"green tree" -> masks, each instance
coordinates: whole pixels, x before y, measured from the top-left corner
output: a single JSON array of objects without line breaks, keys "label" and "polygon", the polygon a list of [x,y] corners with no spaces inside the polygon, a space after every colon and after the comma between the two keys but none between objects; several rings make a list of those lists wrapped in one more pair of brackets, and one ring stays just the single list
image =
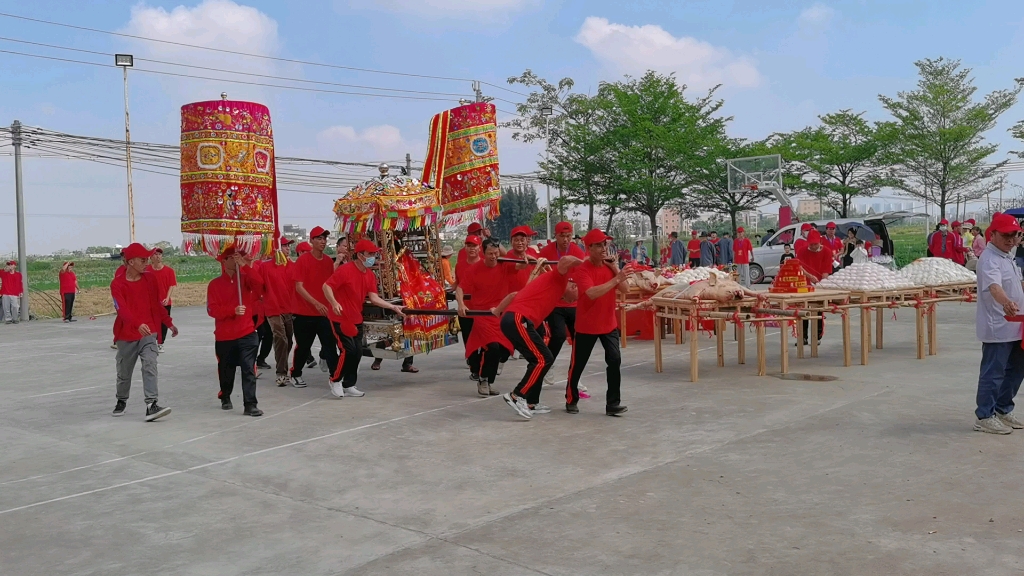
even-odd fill
[{"label": "green tree", "polygon": [[920,75],[917,91],[899,92],[895,99],[880,94],[879,100],[896,120],[879,125],[880,138],[886,145],[882,158],[889,167],[884,183],[908,195],[938,205],[941,217],[945,218],[947,205],[956,201],[976,199],[998,189],[998,182],[993,178],[1007,161],[986,165],[986,159],[997,150],[998,145],[986,143],[984,133],[994,127],[998,118],[1015,103],[1024,83],[1024,79],[1018,79],[1014,88],[994,91],[979,101],[973,100],[976,90],[970,69],[961,67],[960,61],[939,58],[915,61]]},{"label": "green tree", "polygon": [[[608,144],[614,167],[611,173],[615,178],[607,184],[621,192],[621,210],[647,216],[652,230],[656,230],[657,215],[669,202],[678,205],[684,217],[692,217],[696,211],[695,204],[682,201],[686,190],[695,183],[697,174],[715,160],[709,151],[724,132],[724,126],[731,118],[714,117],[723,104],[713,96],[717,87],[692,102],[686,100],[683,94],[685,87],[680,87],[673,76],[649,71],[642,77],[603,85],[599,91],[609,102],[607,130]],[[655,233],[651,256],[658,257],[659,250]]]},{"label": "green tree", "polygon": [[786,183],[792,189],[806,191],[823,202],[842,218],[847,218],[854,198],[872,196],[877,193],[886,168],[881,162],[882,144],[879,139],[878,128],[865,120],[862,113],[853,113],[849,108],[835,113],[819,116],[820,125],[783,135],[774,144],[787,163],[787,170],[791,176]]},{"label": "green tree", "polygon": [[516,187],[508,186],[504,188],[500,202],[500,214],[497,219],[490,222],[489,226],[494,237],[503,240],[510,238],[511,232],[515,227],[532,223],[535,215],[539,212],[536,191],[532,185],[521,185]]},{"label": "green tree", "polygon": [[691,202],[697,209],[728,217],[733,234],[737,227],[737,216],[742,212],[753,210],[775,197],[771,191],[763,189],[744,189],[739,191],[729,190],[726,161],[730,158],[743,158],[768,154],[770,150],[764,142],[756,142],[748,143],[741,139],[730,139],[726,137],[724,131],[710,142],[706,151],[710,161],[701,164],[696,171],[691,189],[693,197],[673,203],[673,208],[679,208],[682,203]]},{"label": "green tree", "polygon": [[[1010,130],[1012,135],[1016,138],[1020,140],[1024,141],[1024,120],[1021,120],[1014,125]],[[1024,159],[1024,151],[1012,151],[1012,153]],[[1020,82],[1024,79],[1019,79],[1016,81]]]}]

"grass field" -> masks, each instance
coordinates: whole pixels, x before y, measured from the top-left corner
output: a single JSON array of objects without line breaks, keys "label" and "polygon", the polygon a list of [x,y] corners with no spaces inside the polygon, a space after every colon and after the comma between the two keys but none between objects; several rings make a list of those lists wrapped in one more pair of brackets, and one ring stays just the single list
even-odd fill
[{"label": "grass field", "polygon": [[[179,283],[206,282],[220,274],[220,265],[215,259],[204,256],[188,257],[187,256],[165,257],[165,263],[174,269]],[[80,289],[109,286],[116,268],[120,266],[120,260],[100,259],[75,259],[75,269]],[[58,288],[58,274],[63,261],[57,260],[35,259],[28,263],[29,287],[34,290],[54,290]]]}]

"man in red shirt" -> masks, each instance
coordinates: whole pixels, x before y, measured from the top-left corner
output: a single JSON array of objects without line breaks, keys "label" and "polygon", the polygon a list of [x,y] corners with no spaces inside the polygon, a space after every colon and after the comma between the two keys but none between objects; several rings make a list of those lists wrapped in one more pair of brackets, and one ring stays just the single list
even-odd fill
[{"label": "man in red shirt", "polygon": [[256,389],[256,361],[259,342],[252,314],[252,305],[260,298],[263,288],[263,282],[259,272],[246,264],[246,259],[231,247],[217,258],[221,262],[222,274],[209,282],[207,294],[207,312],[215,321],[215,352],[217,360],[222,410],[233,410],[230,397],[233,391],[236,367],[240,368],[241,374],[244,415],[256,417],[264,415],[257,406]]},{"label": "man in red shirt", "polygon": [[[467,228],[467,236],[480,238],[480,242],[482,242],[485,229],[478,222],[472,222]],[[456,275],[459,266],[463,265],[468,260],[474,260],[478,258],[470,258],[467,246],[462,247],[457,254],[456,267]]]},{"label": "man in red shirt", "polygon": [[[484,257],[482,261],[469,267],[463,274],[459,285],[456,290],[456,299],[461,323],[467,317],[467,310],[489,311],[501,307],[502,302],[509,294],[509,282],[518,279],[515,266],[499,265],[498,258],[500,254],[499,243],[492,238],[483,242]],[[473,328],[466,343],[466,356],[471,368],[475,368],[479,376],[478,385],[478,395],[485,397],[499,394],[492,388],[500,363],[507,359],[513,348],[510,342],[502,335],[498,318],[493,316],[478,316],[473,319]],[[465,297],[467,293],[473,296],[467,305]]]},{"label": "man in red shirt", "polygon": [[793,244],[794,251],[798,254],[807,244],[807,239],[809,234],[815,227],[809,223],[803,223],[800,227],[800,234]]},{"label": "man in red shirt", "polygon": [[932,256],[942,258],[953,260],[955,252],[955,239],[953,233],[948,230],[948,220],[942,219],[939,223],[939,230],[932,235],[929,246]]},{"label": "man in red shirt", "polygon": [[549,316],[557,305],[568,302],[575,302],[577,295],[576,285],[570,281],[569,273],[583,262],[580,258],[566,254],[558,260],[556,268],[543,273],[517,293],[505,309],[495,309],[496,314],[501,314],[501,331],[528,363],[526,373],[513,392],[503,395],[504,401],[524,418],[529,419],[533,413],[529,408],[528,397],[532,399],[535,405],[539,402],[539,393],[544,377],[554,363],[554,356],[536,329]]},{"label": "man in red shirt", "polygon": [[[538,234],[528,226],[520,226],[513,229],[511,235],[511,251],[506,254],[510,258],[534,261],[538,256],[538,252],[529,246],[530,239]],[[506,267],[514,269],[516,274],[509,278],[508,292],[516,292],[526,285],[532,271],[532,266],[520,266],[514,263],[506,263]]]},{"label": "man in red shirt", "polygon": [[73,317],[73,308],[76,295],[78,291],[77,276],[74,271],[74,262],[65,262],[59,274],[59,286],[62,304],[63,322],[77,322]]},{"label": "man in red shirt", "polygon": [[7,324],[16,324],[20,322],[20,300],[23,294],[23,281],[22,274],[16,270],[17,262],[13,260],[7,262],[4,269],[0,271],[0,304],[2,304],[2,311],[0,315]]},{"label": "man in red shirt", "polygon": [[[456,290],[461,282],[461,274],[465,274],[470,268],[481,261],[480,248],[482,241],[480,237],[473,235],[469,235],[464,242],[464,246],[460,251],[460,259],[464,253],[466,258],[458,260],[455,272]],[[462,340],[468,353],[468,343],[474,323],[474,318],[461,318],[459,322]],[[466,359],[471,373],[470,380],[479,381],[479,362],[473,362],[471,357]]]},{"label": "man in red shirt", "polygon": [[964,244],[962,233],[961,223],[958,221],[953,221],[951,225],[951,231],[954,238],[954,242],[953,261],[961,265],[965,265],[968,249]]},{"label": "man in red shirt", "polygon": [[[566,339],[575,337],[576,303],[574,297],[573,301],[561,300],[545,320],[550,331],[548,347],[554,359],[556,359]],[[551,262],[559,261],[565,255],[573,256],[581,261],[587,256],[580,247],[571,241],[573,234],[573,227],[570,222],[564,221],[558,223],[555,228],[555,242],[548,245],[540,252],[540,256]],[[550,385],[554,383],[553,375],[548,374],[545,378],[545,383]],[[570,272],[569,282],[574,281]]]},{"label": "man in red shirt", "polygon": [[[289,275],[289,282],[291,293],[291,298],[289,302],[289,308],[294,320],[294,316],[301,308],[300,300],[302,300],[294,289],[295,279],[294,277],[297,271],[295,266],[288,267]],[[312,246],[308,241],[304,241],[297,244],[295,249],[296,253],[296,259],[312,250]],[[317,367],[317,359],[310,354],[305,363],[307,368],[313,368]],[[321,358],[324,362],[326,366],[326,358]],[[335,261],[335,268],[338,266]],[[325,373],[326,369],[322,368]]]},{"label": "man in red shirt", "polygon": [[691,238],[687,244],[687,248],[689,264],[691,268],[696,268],[700,266],[701,256],[701,241],[698,236],[699,232],[696,230],[691,230]]},{"label": "man in red shirt", "polygon": [[[830,248],[823,244],[821,234],[816,230],[811,230],[808,235],[807,241],[797,253],[797,258],[808,272],[817,277],[819,282],[832,274],[834,256]],[[803,344],[808,344],[809,328],[809,321],[803,319]],[[824,332],[824,321],[822,317],[817,320],[819,342]]]},{"label": "man in red shirt", "polygon": [[745,229],[738,226],[736,239],[733,244],[734,260],[737,266],[741,284],[745,287],[749,288],[751,284],[750,271],[750,264],[753,260],[753,246],[749,238],[745,237]]},{"label": "man in red shirt", "polygon": [[145,271],[147,259],[154,253],[138,243],[132,243],[123,252],[126,263],[124,275],[115,277],[110,286],[111,293],[117,316],[115,322],[115,341],[117,346],[116,365],[117,378],[116,391],[117,400],[112,416],[123,416],[129,396],[132,376],[136,362],[141,358],[143,383],[146,406],[146,421],[152,421],[171,413],[170,408],[158,406],[157,337],[161,325],[167,325],[173,336],[177,336],[178,331],[166,310],[160,303],[158,288],[155,278]]},{"label": "man in red shirt", "polygon": [[371,240],[363,239],[355,244],[350,261],[339,267],[322,286],[322,294],[327,302],[335,345],[342,351],[341,359],[331,371],[330,384],[332,394],[336,397],[361,397],[366,394],[356,387],[359,364],[363,355],[363,304],[368,299],[372,304],[393,312],[400,318],[404,318],[401,308],[382,299],[377,293],[377,278],[371,269],[377,264],[376,255],[380,250]]},{"label": "man in red shirt", "polygon": [[323,290],[324,283],[330,278],[334,271],[334,261],[324,254],[329,233],[326,229],[316,226],[310,233],[310,252],[302,254],[294,265],[294,287],[296,295],[294,306],[293,326],[296,343],[291,374],[293,387],[306,388],[306,383],[302,377],[303,368],[308,360],[316,361],[311,354],[311,349],[314,339],[318,339],[330,373],[335,373],[338,361],[338,350],[328,317],[329,309]]},{"label": "man in red shirt", "polygon": [[836,236],[837,226],[833,221],[826,224],[826,231],[825,235],[822,239],[823,244],[826,246],[832,251],[833,255],[837,255],[843,253],[843,239]]},{"label": "man in red shirt", "polygon": [[579,395],[578,385],[597,340],[601,342],[605,353],[607,381],[606,415],[617,416],[627,411],[627,407],[620,404],[621,360],[616,312],[616,290],[625,294],[630,290],[626,281],[630,267],[620,270],[617,263],[604,261],[609,256],[605,243],[613,238],[598,229],[593,229],[582,239],[588,251],[588,257],[573,273],[578,292],[576,329],[566,389],[566,411],[571,414],[579,413],[578,403]]},{"label": "man in red shirt", "polygon": [[294,267],[289,258],[289,246],[294,242],[283,236],[280,240],[280,247],[276,252],[273,259],[262,264],[260,268],[260,272],[264,287],[263,293],[264,313],[272,334],[276,368],[276,384],[280,387],[286,386],[290,380],[288,373],[288,355],[292,347],[293,329],[293,320],[291,312],[292,289],[293,283],[289,282],[290,271]]},{"label": "man in red shirt", "polygon": [[[173,294],[177,284],[175,271],[169,266],[164,264],[162,259],[163,255],[163,248],[156,247],[146,271],[152,273],[157,282],[161,303],[170,315],[173,301]],[[164,343],[166,339],[167,328],[162,326],[158,349],[162,353],[164,349]]]}]

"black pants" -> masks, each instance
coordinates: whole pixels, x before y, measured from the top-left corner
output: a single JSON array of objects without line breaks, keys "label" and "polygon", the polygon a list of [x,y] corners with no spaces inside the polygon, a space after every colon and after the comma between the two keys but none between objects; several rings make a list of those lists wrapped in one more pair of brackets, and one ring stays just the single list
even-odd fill
[{"label": "black pants", "polygon": [[314,316],[294,315],[293,324],[296,346],[292,362],[291,377],[301,377],[304,366],[311,353],[311,349],[314,339],[318,339],[329,368],[329,372],[333,374],[338,366],[338,352],[337,343],[332,330],[331,322],[325,316]]},{"label": "black pants", "polygon": [[336,347],[341,350],[341,360],[335,359],[336,365],[330,370],[331,382],[343,382],[343,388],[348,388],[357,385],[358,367],[363,355],[363,344],[364,327],[362,323],[356,325],[357,329],[357,335],[350,337],[343,334],[339,323],[332,323],[332,328],[336,343],[332,348]]},{"label": "black pants", "polygon": [[222,399],[229,399],[233,390],[236,366],[241,369],[242,392],[244,405],[248,407],[257,405],[255,364],[258,344],[258,335],[254,332],[237,340],[219,341],[215,342],[215,350],[217,358],[219,379]]},{"label": "black pants", "polygon": [[506,361],[510,355],[506,349],[496,342],[492,342],[485,347],[475,351],[479,359],[479,363],[475,367],[474,372],[479,374],[482,380],[486,380],[487,383],[493,384],[496,377],[499,364]]},{"label": "black pants", "polygon": [[[803,336],[803,341],[806,345],[810,336],[809,325],[810,320],[802,320]],[[819,342],[824,334],[824,318],[820,318],[816,320],[817,324],[817,335]]]},{"label": "black pants", "polygon": [[696,268],[700,266],[701,261],[699,257],[697,258],[689,258],[689,264],[691,268]]},{"label": "black pants", "polygon": [[259,317],[253,316],[254,325],[257,325],[257,335],[259,342],[259,348],[257,358],[258,362],[265,362],[273,347],[273,335],[271,327],[264,317],[263,323],[257,324]]},{"label": "black pants", "polygon": [[526,398],[528,404],[536,404],[539,400],[540,391],[542,387],[544,377],[554,362],[554,356],[530,320],[518,313],[506,312],[501,319],[501,331],[528,362],[526,372],[513,393],[516,397]]},{"label": "black pants", "polygon": [[62,295],[63,319],[66,320],[70,320],[72,317],[73,307],[75,299],[76,293],[66,293]]},{"label": "black pants", "polygon": [[568,381],[566,389],[566,404],[576,404],[579,400],[578,384],[596,343],[600,341],[604,349],[605,355],[607,382],[606,407],[618,406],[620,402],[620,391],[621,377],[620,372],[621,362],[619,330],[615,329],[610,333],[600,335],[577,333],[574,341]]},{"label": "black pants", "polygon": [[[159,342],[161,345],[166,341],[166,337],[168,330],[168,326],[161,324],[161,336]],[[172,306],[170,305],[163,306],[169,315],[170,314]]]},{"label": "black pants", "polygon": [[[469,317],[459,317],[460,331],[465,348],[468,344],[468,340],[472,330],[473,324],[473,319]],[[481,362],[479,351],[474,351],[467,357],[466,362],[470,369],[472,374],[478,375],[479,373]]]},{"label": "black pants", "polygon": [[575,338],[575,331],[576,307],[556,307],[546,319],[547,324],[550,329],[549,341],[547,346],[551,353],[553,358],[557,358],[559,353],[567,338],[570,337]]}]

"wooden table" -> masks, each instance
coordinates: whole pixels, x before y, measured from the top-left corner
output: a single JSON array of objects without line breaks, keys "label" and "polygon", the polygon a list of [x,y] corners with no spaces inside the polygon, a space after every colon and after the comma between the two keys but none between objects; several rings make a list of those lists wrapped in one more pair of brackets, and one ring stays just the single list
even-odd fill
[{"label": "wooden table", "polygon": [[616,290],[616,305],[619,315],[619,323],[621,338],[621,348],[627,348],[627,336],[630,334],[627,329],[627,313],[626,306],[637,304],[652,297],[655,293],[641,289],[635,286],[630,286],[629,292],[624,294]]},{"label": "wooden table", "polygon": [[[919,315],[925,315],[927,319],[928,355],[937,355],[937,303],[950,301],[971,302],[976,300],[976,282],[961,282],[948,284],[925,287],[924,297],[921,302],[927,308],[923,312],[919,311]],[[923,358],[923,354],[919,352],[919,358]]]},{"label": "wooden table", "polygon": [[[844,366],[851,366],[850,335],[850,324],[848,312],[841,306],[849,303],[850,292],[841,290],[817,289],[813,292],[799,293],[767,293],[767,300],[772,307],[782,310],[800,310],[812,312],[815,320],[827,313],[839,313],[842,317],[842,326]],[[784,374],[788,372],[789,365],[788,346],[788,332],[783,327],[782,332],[781,366]],[[808,339],[811,349],[811,357],[818,357],[818,345],[817,322],[809,322],[810,335]],[[804,358],[803,331],[802,321],[795,324],[797,335],[797,358]]]},{"label": "wooden table", "polygon": [[861,365],[868,365],[869,352],[872,347],[871,310],[875,311],[875,324],[874,345],[875,349],[882,349],[884,340],[884,316],[885,310],[912,306],[916,308],[917,324],[917,347],[919,360],[924,357],[924,339],[923,320],[926,308],[920,304],[925,294],[925,289],[920,287],[888,290],[864,291],[850,291],[850,303],[847,308],[859,308],[861,313]]}]

